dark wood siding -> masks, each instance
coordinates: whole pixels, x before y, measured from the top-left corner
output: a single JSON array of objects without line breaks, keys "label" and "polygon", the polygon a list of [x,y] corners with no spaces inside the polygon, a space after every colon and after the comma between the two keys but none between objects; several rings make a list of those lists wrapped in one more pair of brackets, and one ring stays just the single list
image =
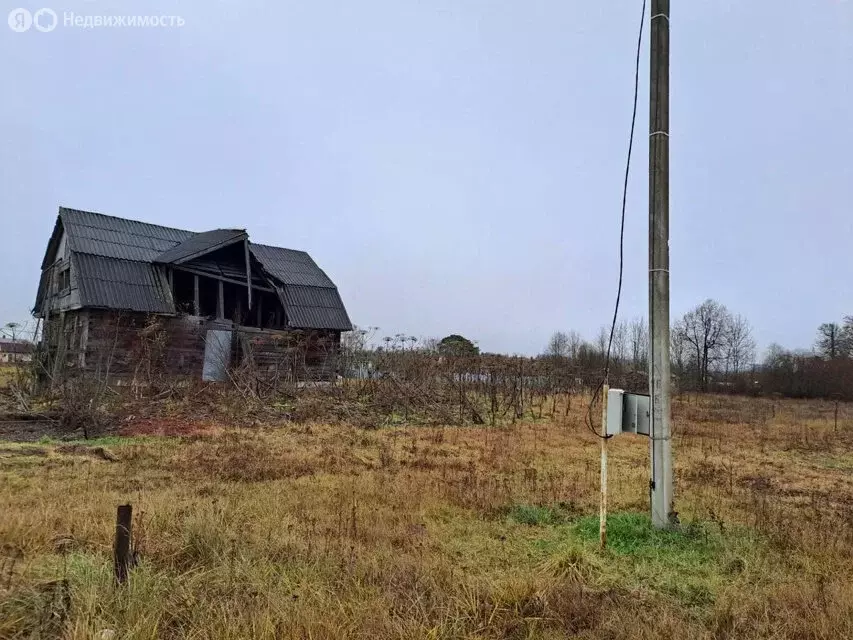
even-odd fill
[{"label": "dark wood siding", "polygon": [[253,367],[260,376],[275,377],[289,381],[320,380],[330,381],[336,378],[341,332],[330,330],[301,331],[263,330],[241,327],[235,331],[238,343],[237,356],[244,365]]},{"label": "dark wood siding", "polygon": [[64,376],[83,374],[112,382],[122,380],[145,384],[168,378],[201,379],[207,331],[211,329],[229,329],[233,330],[232,367],[244,366],[262,376],[273,376],[288,380],[334,380],[341,335],[339,331],[285,331],[238,327],[197,316],[160,316],[129,312],[88,309],[67,312],[54,316],[45,327],[42,346],[50,364],[51,375],[58,379]]}]

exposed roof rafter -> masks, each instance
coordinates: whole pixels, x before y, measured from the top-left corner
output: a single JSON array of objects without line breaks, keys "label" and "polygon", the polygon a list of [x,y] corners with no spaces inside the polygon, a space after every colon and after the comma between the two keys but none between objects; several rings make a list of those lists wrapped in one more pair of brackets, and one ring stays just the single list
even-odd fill
[{"label": "exposed roof rafter", "polygon": [[248,236],[245,230],[235,229],[216,229],[209,231],[198,233],[158,255],[152,262],[178,265],[221,249],[239,243],[248,241]]}]

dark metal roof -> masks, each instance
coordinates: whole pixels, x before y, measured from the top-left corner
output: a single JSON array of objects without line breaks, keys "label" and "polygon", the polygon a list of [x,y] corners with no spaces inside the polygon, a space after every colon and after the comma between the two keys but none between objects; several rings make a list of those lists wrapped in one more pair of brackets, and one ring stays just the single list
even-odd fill
[{"label": "dark metal roof", "polygon": [[248,237],[245,230],[235,229],[216,229],[191,236],[179,244],[165,251],[156,257],[154,261],[160,263],[180,264],[219,249],[236,243],[245,241]]},{"label": "dark metal roof", "polygon": [[126,310],[150,313],[174,313],[175,309],[171,294],[161,268],[149,263],[110,258],[82,253],[77,253],[72,258],[76,267],[78,283],[80,290],[80,302],[83,307],[93,307]]},{"label": "dark metal roof", "polygon": [[278,247],[252,243],[249,249],[255,257],[271,275],[286,285],[294,285],[316,287],[335,288],[334,284],[306,252]]},{"label": "dark metal roof", "polygon": [[[188,261],[213,272],[215,265],[205,265],[203,255],[247,238],[244,230],[220,229],[199,233],[89,212],[62,207],[41,268],[48,267],[64,229],[77,273],[81,306],[110,308],[155,313],[175,313],[174,305],[161,263],[179,264]],[[281,292],[290,327],[297,328],[350,330],[352,326],[335,285],[306,252],[267,245],[249,243],[250,252],[262,267],[267,277]],[[226,277],[240,275],[227,273],[229,265],[219,265],[218,270]],[[45,292],[41,282],[36,307],[37,313]]]},{"label": "dark metal roof", "polygon": [[33,309],[33,313],[38,316],[41,314],[44,300],[48,291],[48,286],[50,278],[50,270],[43,267],[38,286],[36,300]]},{"label": "dark metal roof", "polygon": [[66,231],[70,250],[77,252],[127,260],[151,262],[161,254],[196,234],[192,232],[89,212],[64,208],[60,208],[59,216]]},{"label": "dark metal roof", "polygon": [[249,245],[251,252],[269,274],[283,284],[283,301],[289,326],[294,328],[309,329],[332,329],[346,331],[352,330],[351,322],[335,285],[306,252],[253,243]]},{"label": "dark metal roof", "polygon": [[339,295],[337,289],[305,286],[287,285],[284,288],[284,304],[289,326],[304,329],[333,329],[345,331],[352,330],[352,325]]}]

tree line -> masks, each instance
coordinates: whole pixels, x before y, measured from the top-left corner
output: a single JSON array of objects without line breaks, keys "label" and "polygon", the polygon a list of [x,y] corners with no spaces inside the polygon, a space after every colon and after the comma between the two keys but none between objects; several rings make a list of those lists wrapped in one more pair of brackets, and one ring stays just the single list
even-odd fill
[{"label": "tree line", "polygon": [[[709,299],[688,312],[676,321],[670,331],[672,368],[681,388],[706,391],[712,388],[730,384],[732,380],[751,368],[754,360],[755,346],[750,325],[744,317],[730,312],[724,305]],[[611,345],[609,327],[601,327],[593,342],[586,341],[575,331],[557,331],[551,336],[542,357],[572,362],[606,360],[608,346],[610,346],[610,370],[616,377],[626,374],[645,375],[648,363],[649,337],[648,326],[644,317],[615,324]]]},{"label": "tree line", "polygon": [[[820,325],[812,349],[789,350],[772,344],[763,359],[759,359],[751,325],[743,315],[734,312],[716,300],[708,299],[676,319],[670,330],[671,368],[675,392],[713,392],[853,399],[853,317]],[[473,371],[487,359],[490,372],[504,359],[513,370],[522,367],[526,376],[532,376],[538,385],[557,390],[564,390],[594,387],[599,383],[610,349],[609,370],[611,385],[642,393],[648,388],[647,374],[649,343],[648,325],[643,317],[616,323],[611,341],[610,326],[602,326],[591,341],[572,329],[557,331],[552,334],[541,354],[532,358],[480,353],[475,341],[457,334],[438,339],[419,339],[402,333],[374,340],[378,328],[359,329],[344,336],[342,353],[344,376],[368,376],[404,354],[412,354],[404,361],[417,362],[416,355],[437,357],[436,368],[452,359],[464,358],[466,367]]]},{"label": "tree line", "polygon": [[853,400],[853,316],[846,316],[842,322],[831,322],[820,324],[813,349],[787,349],[777,344],[770,345],[762,368],[762,378],[767,388],[787,396],[807,398],[816,397]]},{"label": "tree line", "polygon": [[[779,394],[791,397],[815,397],[853,399],[853,316],[846,316],[842,322],[821,323],[813,349],[789,350],[775,344],[770,346],[763,360],[758,360],[752,327],[744,316],[734,313],[717,301],[708,299],[675,320],[670,332],[671,368],[676,389],[684,391]],[[611,378],[630,375],[635,379],[647,377],[649,338],[647,324],[642,317],[617,323],[614,329],[610,356]],[[604,363],[610,338],[610,327],[602,327],[592,341],[585,340],[575,331],[557,331],[550,338],[541,357],[586,369],[595,362]]]}]

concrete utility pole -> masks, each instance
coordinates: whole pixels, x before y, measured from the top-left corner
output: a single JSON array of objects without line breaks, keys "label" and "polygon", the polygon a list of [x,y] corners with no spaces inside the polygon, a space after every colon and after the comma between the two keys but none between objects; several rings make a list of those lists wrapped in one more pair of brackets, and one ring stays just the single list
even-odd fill
[{"label": "concrete utility pole", "polygon": [[651,437],[651,482],[650,486],[652,519],[653,527],[666,528],[675,523],[673,504],[673,477],[670,422],[670,319],[669,296],[670,290],[669,267],[669,66],[670,0],[651,0],[650,88],[649,197],[649,317],[650,349],[649,366]]}]

